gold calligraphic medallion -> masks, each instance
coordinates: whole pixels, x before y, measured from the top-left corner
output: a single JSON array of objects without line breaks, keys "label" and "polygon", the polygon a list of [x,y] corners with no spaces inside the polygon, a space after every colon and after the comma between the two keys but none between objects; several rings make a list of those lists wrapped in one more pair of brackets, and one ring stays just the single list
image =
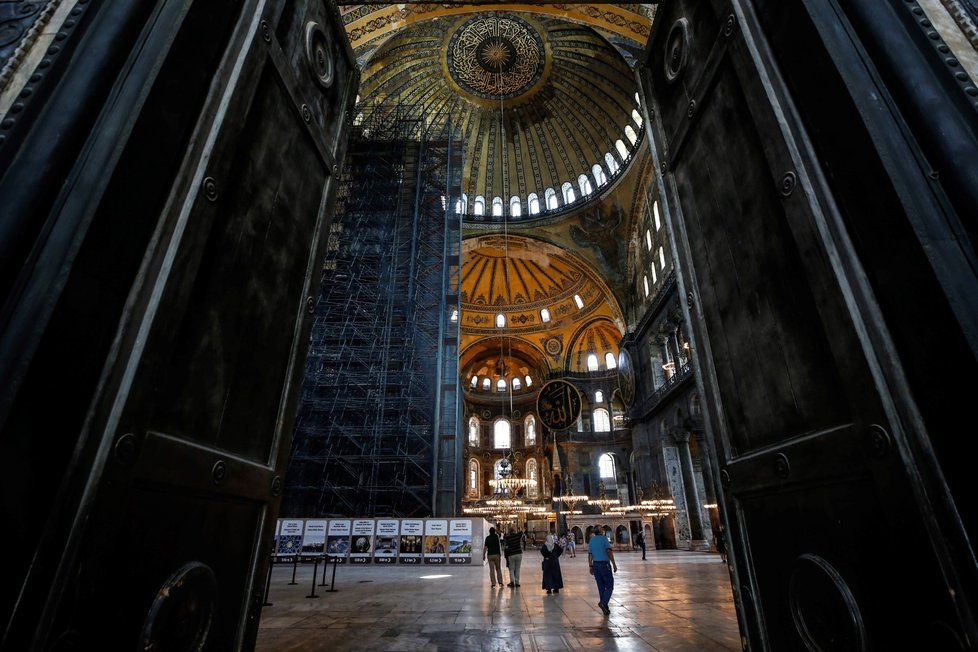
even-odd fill
[{"label": "gold calligraphic medallion", "polygon": [[545,41],[539,30],[527,20],[511,14],[473,17],[462,23],[451,36],[445,50],[445,64],[450,77],[465,92],[477,98],[496,100],[514,98],[525,94],[539,83],[547,70]]},{"label": "gold calligraphic medallion", "polygon": [[582,405],[582,398],[576,387],[568,381],[562,380],[553,380],[548,382],[540,389],[537,399],[537,413],[542,423],[549,429],[558,431],[567,429],[575,425],[581,413]]}]

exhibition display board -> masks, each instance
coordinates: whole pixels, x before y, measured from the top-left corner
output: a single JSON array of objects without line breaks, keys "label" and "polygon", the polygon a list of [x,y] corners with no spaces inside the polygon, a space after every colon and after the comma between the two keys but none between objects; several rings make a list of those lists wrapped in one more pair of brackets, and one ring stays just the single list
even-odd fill
[{"label": "exhibition display board", "polygon": [[482,519],[449,519],[343,518],[329,519],[323,518],[293,519],[278,519],[273,549],[273,560],[277,562],[292,562],[297,555],[300,560],[312,560],[326,555],[330,562],[357,564],[448,564],[457,565],[472,564],[473,555],[481,556],[482,544],[490,524]]}]

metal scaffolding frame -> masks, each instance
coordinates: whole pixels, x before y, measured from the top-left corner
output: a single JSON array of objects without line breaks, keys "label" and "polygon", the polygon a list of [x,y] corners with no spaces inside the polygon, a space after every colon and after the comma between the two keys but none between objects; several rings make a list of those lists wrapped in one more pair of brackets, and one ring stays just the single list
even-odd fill
[{"label": "metal scaffolding frame", "polygon": [[331,515],[404,517],[455,514],[461,489],[460,467],[457,311],[461,221],[454,204],[461,195],[461,143],[449,125],[432,134],[424,117],[397,106],[362,109],[367,119],[353,126],[346,161],[338,186],[336,215],[331,226],[320,297],[317,305],[281,512],[287,516]]}]

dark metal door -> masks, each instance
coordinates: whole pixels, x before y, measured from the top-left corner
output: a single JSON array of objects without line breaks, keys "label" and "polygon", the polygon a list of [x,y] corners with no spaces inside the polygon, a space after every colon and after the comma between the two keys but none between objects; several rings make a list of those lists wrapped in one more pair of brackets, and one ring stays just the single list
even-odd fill
[{"label": "dark metal door", "polygon": [[[960,223],[975,209],[935,182],[908,112],[889,79],[881,78],[865,37],[895,37],[891,47],[930,56],[919,43],[877,17],[875,28],[860,34],[861,11],[908,12],[904,2],[807,2],[803,0],[677,0],[660,5],[645,63],[639,72],[660,176],[658,180],[679,264],[696,357],[729,540],[732,582],[746,648],[760,650],[974,649],[975,568],[959,506],[964,493],[954,491],[961,464],[939,454],[949,410],[965,420],[969,382],[937,377],[915,350],[931,332],[940,332],[962,370],[955,379],[974,378],[976,347],[968,333],[975,306],[974,250]],[[942,404],[932,399],[919,374],[946,394]],[[976,153],[975,141],[962,138],[955,145]],[[967,110],[959,95],[945,104]],[[904,302],[917,303],[917,316]]]},{"label": "dark metal door", "polygon": [[[11,182],[33,162],[23,154],[7,168],[3,187],[22,203],[20,241],[6,240],[22,265],[5,304],[2,346],[5,380],[3,410],[4,457],[26,481],[4,504],[15,532],[29,534],[4,599],[13,607],[4,635],[4,649],[229,649],[252,648],[263,598],[264,584],[325,245],[358,74],[336,7],[320,0],[113,2],[94,4],[82,24],[71,66],[98,66],[114,75],[79,99],[88,111],[69,127],[81,135],[61,178],[46,178],[41,161],[30,185]],[[47,107],[37,106],[34,130],[23,135],[22,152],[41,139],[60,101],[56,90]],[[110,33],[114,40],[93,45],[92,40]]]}]

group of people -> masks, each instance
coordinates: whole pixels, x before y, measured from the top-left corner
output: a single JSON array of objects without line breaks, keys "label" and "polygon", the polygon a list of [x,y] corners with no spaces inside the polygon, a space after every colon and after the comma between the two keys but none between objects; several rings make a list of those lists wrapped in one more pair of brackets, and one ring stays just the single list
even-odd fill
[{"label": "group of people", "polygon": [[[488,563],[492,588],[502,587],[504,578],[501,567],[501,558],[505,558],[509,574],[508,587],[520,587],[520,569],[524,550],[521,544],[524,536],[511,527],[503,537],[499,536],[495,527],[491,527],[483,548],[483,560]],[[601,526],[596,526],[588,544],[589,573],[594,577],[598,590],[599,598],[598,605],[604,614],[610,614],[609,602],[614,588],[614,573],[618,571],[611,543]],[[558,594],[563,587],[563,581],[559,558],[566,549],[571,556],[576,556],[573,535],[563,537],[559,540],[552,534],[548,534],[544,544],[540,549],[542,557],[542,588],[549,594]]]}]

